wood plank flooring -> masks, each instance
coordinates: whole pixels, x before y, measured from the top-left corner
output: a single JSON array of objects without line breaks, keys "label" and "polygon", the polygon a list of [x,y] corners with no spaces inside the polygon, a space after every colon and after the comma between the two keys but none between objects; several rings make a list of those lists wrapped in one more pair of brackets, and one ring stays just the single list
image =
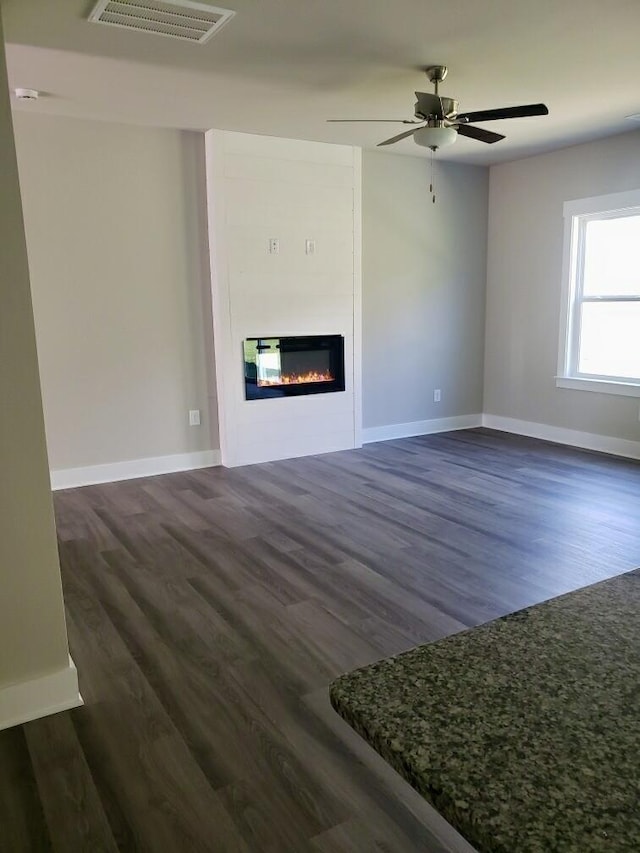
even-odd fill
[{"label": "wood plank flooring", "polygon": [[640,464],[480,429],[371,445],[359,450],[230,470],[212,469],[57,492],[55,502],[71,650],[79,671],[86,706],[0,733],[0,850],[7,853],[101,851],[245,851],[442,853],[471,849],[329,708],[326,685],[339,673],[640,565]]}]

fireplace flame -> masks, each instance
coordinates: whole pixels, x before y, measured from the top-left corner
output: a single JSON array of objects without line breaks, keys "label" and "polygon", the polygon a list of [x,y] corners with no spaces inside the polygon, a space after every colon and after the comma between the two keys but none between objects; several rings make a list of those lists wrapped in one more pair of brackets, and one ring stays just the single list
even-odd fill
[{"label": "fireplace flame", "polygon": [[300,374],[296,373],[288,374],[282,374],[278,377],[270,378],[260,378],[257,383],[259,387],[300,384],[320,382],[330,382],[336,379],[329,371],[322,372],[314,371]]}]

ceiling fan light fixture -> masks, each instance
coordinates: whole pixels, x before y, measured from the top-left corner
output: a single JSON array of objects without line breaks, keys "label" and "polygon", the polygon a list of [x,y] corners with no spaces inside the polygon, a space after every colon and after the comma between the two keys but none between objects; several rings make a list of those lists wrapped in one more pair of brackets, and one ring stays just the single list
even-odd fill
[{"label": "ceiling fan light fixture", "polygon": [[413,136],[415,143],[421,146],[435,150],[449,146],[455,142],[457,137],[457,132],[453,127],[437,126],[427,126],[414,131]]},{"label": "ceiling fan light fixture", "polygon": [[484,122],[526,117],[549,115],[548,107],[542,103],[513,106],[462,113],[458,113],[458,101],[452,98],[445,98],[439,94],[438,85],[447,75],[447,66],[431,66],[425,70],[430,81],[434,84],[434,93],[415,92],[416,98],[414,112],[417,122],[410,120],[402,120],[403,124],[425,123],[422,127],[400,133],[379,143],[377,147],[392,145],[412,136],[416,144],[429,149],[433,152],[453,144],[458,135],[488,144],[493,144],[506,138],[503,134],[475,126],[476,122]]}]

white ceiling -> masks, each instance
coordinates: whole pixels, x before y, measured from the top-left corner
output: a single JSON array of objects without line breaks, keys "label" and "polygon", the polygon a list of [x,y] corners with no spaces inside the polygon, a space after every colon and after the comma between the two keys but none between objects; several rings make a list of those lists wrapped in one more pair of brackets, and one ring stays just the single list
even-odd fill
[{"label": "white ceiling", "polygon": [[[440,158],[479,164],[496,163],[640,127],[624,117],[640,111],[640,0],[448,0],[438,3],[407,0],[228,0],[237,14],[208,44],[194,45],[144,33],[130,32],[86,21],[95,0],[1,0],[11,86],[38,88],[47,95],[35,103],[16,104],[16,109],[188,129],[218,128],[371,147],[406,128],[399,124],[326,124],[326,118],[412,118],[415,90],[433,91],[420,67],[441,62],[451,69],[440,93],[459,100],[461,111],[543,101],[549,106],[550,116],[488,123],[483,126],[506,134],[508,139],[491,146],[461,137]],[[424,156],[428,154],[410,139],[384,150]]]}]

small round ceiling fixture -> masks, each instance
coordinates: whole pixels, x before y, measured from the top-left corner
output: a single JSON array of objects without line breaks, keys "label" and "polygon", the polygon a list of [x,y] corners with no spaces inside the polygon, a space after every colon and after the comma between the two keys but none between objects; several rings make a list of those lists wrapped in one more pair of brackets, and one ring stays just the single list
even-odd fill
[{"label": "small round ceiling fixture", "polygon": [[33,101],[38,99],[39,95],[39,91],[34,89],[24,88],[16,88],[14,91],[15,96],[18,100],[22,100]]}]

